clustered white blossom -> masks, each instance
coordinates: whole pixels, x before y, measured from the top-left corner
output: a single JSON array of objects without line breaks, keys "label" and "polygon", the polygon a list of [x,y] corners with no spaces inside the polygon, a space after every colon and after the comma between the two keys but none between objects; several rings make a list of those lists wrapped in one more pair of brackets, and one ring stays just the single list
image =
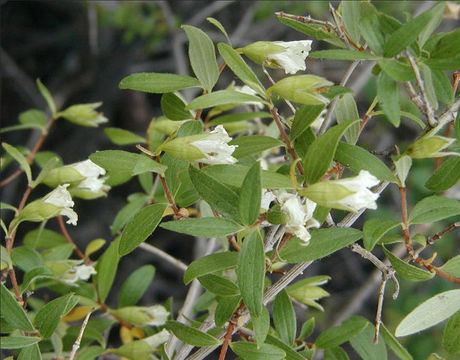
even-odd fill
[{"label": "clustered white blossom", "polygon": [[205,156],[205,158],[199,159],[197,161],[211,165],[222,164],[233,164],[238,161],[232,155],[238,145],[227,145],[233,139],[228,134],[222,125],[218,125],[214,130],[209,133],[207,137],[189,143],[199,149]]},{"label": "clustered white blossom", "polygon": [[61,208],[60,213],[58,214],[68,217],[67,223],[69,224],[76,225],[78,220],[78,216],[76,212],[72,208],[74,205],[74,201],[72,201],[71,194],[67,191],[68,183],[63,185],[58,185],[54,190],[44,197],[42,201],[45,203],[48,203]]},{"label": "clustered white blossom", "polygon": [[294,74],[301,70],[306,70],[305,60],[308,55],[311,48],[312,40],[302,40],[300,41],[293,41],[287,42],[279,41],[275,41],[274,44],[284,47],[285,49],[284,51],[271,54],[267,56],[268,59],[277,63],[284,70],[286,74]]},{"label": "clustered white blossom", "polygon": [[148,316],[151,320],[144,325],[146,325],[159,326],[164,325],[169,315],[169,313],[164,306],[160,305],[154,305],[147,308],[146,307],[146,312]]},{"label": "clustered white blossom", "polygon": [[86,189],[94,193],[105,192],[110,190],[110,186],[104,185],[105,177],[99,177],[106,174],[106,170],[95,164],[91,160],[87,159],[87,160],[68,165],[78,171],[85,179],[80,182],[77,187],[82,189]]},{"label": "clustered white blossom", "polygon": [[73,284],[79,280],[87,280],[93,275],[97,273],[93,266],[84,264],[79,265],[75,265],[71,266],[68,270],[59,277],[62,281],[70,285]]}]

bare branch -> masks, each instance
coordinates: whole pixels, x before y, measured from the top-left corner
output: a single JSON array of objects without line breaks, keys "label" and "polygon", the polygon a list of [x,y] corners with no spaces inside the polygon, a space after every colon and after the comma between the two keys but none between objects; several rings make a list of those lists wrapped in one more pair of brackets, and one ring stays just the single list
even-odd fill
[{"label": "bare branch", "polygon": [[78,336],[73,345],[72,350],[69,357],[69,360],[74,360],[75,357],[78,350],[80,346],[81,340],[83,336],[85,329],[88,323],[89,319],[91,315],[94,310],[90,310],[92,311],[89,311],[84,320],[82,324],[82,326],[78,335]]},{"label": "bare branch", "polygon": [[188,266],[181,261],[177,259],[160,249],[154,246],[147,243],[140,243],[139,247],[151,253],[173,265],[173,266],[182,271],[186,271],[186,270]]}]

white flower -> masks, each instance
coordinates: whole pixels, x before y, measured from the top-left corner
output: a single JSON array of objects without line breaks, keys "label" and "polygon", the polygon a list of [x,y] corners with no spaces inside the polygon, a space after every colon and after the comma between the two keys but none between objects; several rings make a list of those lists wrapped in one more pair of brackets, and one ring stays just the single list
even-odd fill
[{"label": "white flower", "polygon": [[146,307],[146,312],[150,320],[149,322],[145,323],[146,325],[159,326],[164,325],[167,320],[169,313],[164,306],[160,305],[155,305],[147,308]]},{"label": "white flower", "polygon": [[[257,92],[248,86],[246,85],[242,86],[234,86],[234,90],[238,92],[250,95],[256,96],[258,95]],[[254,101],[255,102],[247,102],[246,104],[250,105],[254,105],[255,107],[259,109],[263,109],[264,108],[264,104],[262,102],[258,102]]]},{"label": "white flower", "polygon": [[363,208],[376,209],[377,207],[376,201],[380,195],[369,190],[372,187],[378,184],[379,180],[374,176],[365,170],[361,170],[357,177],[355,177],[329,181],[332,183],[346,187],[350,191],[354,193],[339,200],[336,202],[353,211],[357,211]]},{"label": "white flower", "polygon": [[281,52],[277,52],[272,54],[268,54],[267,58],[272,61],[276,62],[281,68],[283,68],[286,74],[294,74],[300,70],[306,70],[305,60],[308,55],[311,48],[312,40],[302,40],[300,41],[295,41],[287,42],[277,41],[273,43],[280,46],[285,47],[285,50]]},{"label": "white flower", "polygon": [[158,333],[148,337],[147,337],[141,340],[145,342],[153,349],[156,348],[160,345],[168,341],[170,335],[168,331],[164,328],[162,331]]},{"label": "white flower", "polygon": [[86,189],[94,193],[98,193],[102,191],[107,191],[111,188],[103,183],[107,179],[99,176],[105,175],[105,170],[88,159],[87,160],[69,165],[68,166],[73,168],[86,178],[80,182],[77,187],[79,188]]},{"label": "white flower", "polygon": [[74,201],[73,203],[70,193],[66,189],[70,184],[63,184],[65,185],[60,185],[47,195],[44,197],[43,202],[51,204],[58,207],[62,208],[59,214],[68,217],[67,224],[77,225],[78,217],[77,213],[73,211],[72,207],[74,206]]},{"label": "white flower", "polygon": [[261,205],[260,206],[264,211],[268,210],[272,201],[276,199],[276,196],[270,191],[266,189],[262,189]]},{"label": "white flower", "polygon": [[310,126],[312,130],[316,132],[321,128],[322,124],[324,121],[327,110],[325,109],[323,109],[319,116],[312,122]]},{"label": "white flower", "polygon": [[93,275],[97,273],[93,266],[82,264],[80,265],[75,265],[73,266],[63,274],[60,276],[60,280],[61,280],[68,284],[72,284],[78,281],[79,280],[87,280]]},{"label": "white flower", "polygon": [[237,162],[237,159],[231,156],[238,145],[227,145],[232,139],[227,133],[222,125],[218,125],[214,130],[209,133],[207,137],[189,143],[199,149],[206,157],[196,161],[212,165],[221,164],[232,164]]},{"label": "white flower", "polygon": [[286,224],[286,231],[296,236],[305,242],[306,246],[308,244],[311,237],[307,229],[313,227],[319,228],[320,224],[317,220],[313,218],[313,214],[316,207],[316,203],[306,198],[303,205],[301,198],[295,194],[288,193],[283,190],[277,191],[276,197],[280,205],[281,211],[289,216],[289,220]]}]

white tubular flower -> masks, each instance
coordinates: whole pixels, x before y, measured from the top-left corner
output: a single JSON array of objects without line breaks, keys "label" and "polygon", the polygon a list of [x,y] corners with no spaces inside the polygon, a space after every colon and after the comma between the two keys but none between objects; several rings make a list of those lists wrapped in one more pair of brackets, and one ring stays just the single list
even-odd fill
[{"label": "white tubular flower", "polygon": [[[242,86],[234,86],[234,90],[238,92],[250,95],[257,96],[258,96],[257,92],[248,86],[246,85]],[[255,102],[247,102],[246,104],[250,105],[254,105],[255,108],[262,109],[264,108],[264,104],[261,102],[257,102],[253,101]]]},{"label": "white tubular flower", "polygon": [[294,74],[301,70],[306,70],[305,60],[308,55],[311,48],[312,40],[302,40],[300,41],[295,41],[285,42],[279,41],[273,42],[277,45],[281,46],[285,48],[285,50],[281,52],[277,52],[272,54],[268,54],[267,58],[272,61],[278,64],[284,70],[286,74]]},{"label": "white tubular flower", "polygon": [[104,185],[105,177],[99,177],[105,175],[106,170],[97,165],[88,159],[87,160],[69,165],[68,166],[73,168],[86,178],[80,182],[77,187],[79,188],[86,189],[94,193],[105,192],[110,190],[110,186]]},{"label": "white tubular flower", "polygon": [[156,348],[167,341],[168,341],[170,335],[168,331],[164,328],[162,331],[158,333],[148,337],[142,339],[142,341],[146,342],[152,349]]},{"label": "white tubular flower", "polygon": [[66,189],[70,184],[63,184],[65,185],[60,185],[47,195],[46,195],[42,201],[45,203],[48,203],[58,207],[62,208],[59,214],[68,217],[67,223],[69,224],[76,225],[78,220],[78,214],[70,207],[74,207],[74,203],[70,194]]},{"label": "white tubular flower", "polygon": [[169,313],[164,306],[160,305],[153,305],[155,306],[151,306],[146,309],[147,316],[149,317],[150,321],[144,324],[147,324],[145,325],[159,326],[164,325],[167,320]]},{"label": "white tubular flower", "polygon": [[93,266],[82,264],[80,265],[75,265],[73,266],[63,274],[60,276],[60,280],[61,280],[68,284],[73,284],[79,280],[87,280],[93,275],[97,273]]},{"label": "white tubular flower", "polygon": [[218,125],[214,130],[209,133],[207,137],[191,142],[190,145],[194,146],[200,150],[206,157],[196,161],[212,165],[223,164],[232,164],[237,162],[237,159],[231,156],[238,145],[227,145],[232,139],[227,133],[222,125]]},{"label": "white tubular flower", "polygon": [[302,204],[302,201],[300,197],[294,194],[287,193],[286,191],[282,190],[277,193],[276,197],[281,206],[281,211],[289,216],[289,221],[285,224],[287,232],[288,232],[296,236],[305,242],[307,246],[311,237],[307,229],[314,227],[317,228],[321,225],[317,220],[312,217],[317,204],[309,199],[305,199],[305,204]]},{"label": "white tubular flower", "polygon": [[260,206],[264,211],[268,210],[272,201],[276,199],[276,196],[270,191],[266,189],[262,189],[261,205]]}]

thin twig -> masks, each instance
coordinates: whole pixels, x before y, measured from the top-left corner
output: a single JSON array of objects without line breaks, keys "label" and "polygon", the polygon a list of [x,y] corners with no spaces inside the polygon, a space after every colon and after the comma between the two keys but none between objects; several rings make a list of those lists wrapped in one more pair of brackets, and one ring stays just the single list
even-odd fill
[{"label": "thin twig", "polygon": [[69,357],[69,360],[74,360],[75,357],[78,350],[80,346],[81,341],[86,327],[88,323],[90,317],[93,311],[92,309],[91,311],[89,311],[85,318],[83,322],[79,333],[78,336],[73,345],[72,350]]},{"label": "thin twig", "polygon": [[[275,82],[267,70],[264,64],[262,64],[262,68],[263,72],[269,81],[272,85],[275,85]],[[283,99],[284,101],[290,109],[293,114],[297,113],[295,108],[289,100],[285,99]]]},{"label": "thin twig", "polygon": [[172,265],[183,272],[187,270],[187,265],[181,261],[170,255],[164,251],[150,244],[144,242],[139,245],[139,247],[157,256],[163,260],[165,260]]},{"label": "thin twig", "polygon": [[61,232],[68,243],[72,245],[73,249],[77,256],[83,260],[87,264],[91,264],[92,262],[85,254],[80,251],[72,239],[66,228],[62,215],[58,215],[57,218]]},{"label": "thin twig", "polygon": [[449,232],[460,226],[460,222],[456,222],[451,225],[447,227],[447,228],[438,233],[427,239],[426,243],[427,245],[431,245],[436,241],[438,240],[448,232]]},{"label": "thin twig", "polygon": [[420,73],[420,70],[414,58],[408,53],[407,54],[408,58],[415,75],[418,86],[422,95],[424,106],[424,112],[427,117],[429,125],[434,128],[437,124],[437,122],[434,115],[434,111],[429,101],[427,94],[425,90],[424,83]]},{"label": "thin twig", "polygon": [[442,125],[453,120],[454,120],[453,114],[459,110],[460,106],[460,97],[455,100],[455,101],[450,107],[441,114],[438,120],[439,124]]},{"label": "thin twig", "polygon": [[407,201],[406,196],[406,188],[402,186],[399,187],[401,201],[402,223],[402,227],[404,239],[405,244],[407,253],[412,259],[416,259],[416,254],[414,253],[413,248],[411,244],[408,221]]}]

